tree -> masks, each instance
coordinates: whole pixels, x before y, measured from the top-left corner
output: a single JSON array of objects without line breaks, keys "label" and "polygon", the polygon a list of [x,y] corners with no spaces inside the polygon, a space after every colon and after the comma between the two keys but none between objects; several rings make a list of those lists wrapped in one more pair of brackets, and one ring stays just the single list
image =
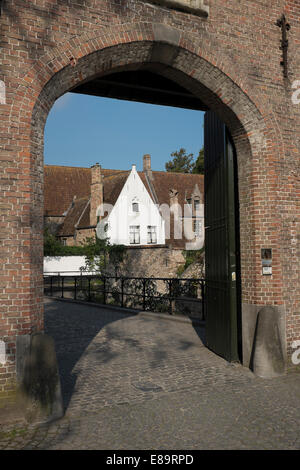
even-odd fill
[{"label": "tree", "polygon": [[48,227],[44,227],[44,256],[56,256],[60,255],[63,247],[61,244],[53,234],[49,231]]},{"label": "tree", "polygon": [[204,147],[201,148],[203,149],[200,149],[198,156],[194,164],[192,171],[193,174],[204,174]]},{"label": "tree", "polygon": [[169,160],[165,165],[166,171],[169,172],[190,173],[197,174],[204,174],[204,146],[199,151],[198,157],[197,157],[196,161],[193,161],[194,156],[193,153],[187,155],[185,148],[180,148],[180,150],[172,153],[171,156],[173,160]]},{"label": "tree", "polygon": [[82,245],[84,245],[85,257],[85,265],[82,269],[82,271],[95,272],[100,274],[106,266],[107,262],[107,257],[108,245],[107,240],[101,240],[96,237],[87,237]]},{"label": "tree", "polygon": [[165,165],[166,171],[168,172],[191,173],[193,169],[194,164],[193,161],[193,154],[191,153],[187,155],[185,150],[184,148],[180,148],[180,150],[175,152],[171,153],[172,160],[168,161]]},{"label": "tree", "polygon": [[126,250],[126,246],[122,245],[111,245],[108,239],[100,239],[96,236],[95,238],[93,237],[86,238],[84,243],[85,255],[85,265],[82,269],[82,271],[94,272],[98,274],[103,274],[109,263],[114,269],[116,277],[120,266],[123,261]]}]

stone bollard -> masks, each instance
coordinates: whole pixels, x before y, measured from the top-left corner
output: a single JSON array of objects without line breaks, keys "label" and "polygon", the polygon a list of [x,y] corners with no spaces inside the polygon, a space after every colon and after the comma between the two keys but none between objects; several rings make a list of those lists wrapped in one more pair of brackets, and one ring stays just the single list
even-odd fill
[{"label": "stone bollard", "polygon": [[279,329],[279,316],[277,310],[272,307],[268,306],[263,308],[258,312],[254,342],[253,359],[253,371],[255,375],[264,378],[271,378],[283,375],[285,372],[285,362],[282,341]]},{"label": "stone bollard", "polygon": [[18,400],[21,404],[25,418],[29,423],[43,423],[52,421],[63,416],[63,405],[58,367],[56,357],[54,341],[50,336],[39,333],[32,335],[23,335],[17,338],[17,366],[18,394]]}]

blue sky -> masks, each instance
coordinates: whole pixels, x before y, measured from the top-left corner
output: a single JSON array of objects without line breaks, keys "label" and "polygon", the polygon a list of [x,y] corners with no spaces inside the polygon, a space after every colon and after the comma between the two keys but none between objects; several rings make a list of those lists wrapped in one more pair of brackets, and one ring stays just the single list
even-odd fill
[{"label": "blue sky", "polygon": [[142,170],[142,156],[148,152],[151,156],[153,170],[165,170],[165,162],[170,160],[170,154],[182,147],[186,149],[187,153],[193,153],[195,158],[203,144],[203,113],[199,111],[194,111],[177,108],[138,103],[71,93],[67,93],[57,100],[49,114],[45,129],[45,143],[44,152],[46,164],[89,167],[97,162],[104,168],[119,169],[130,169],[132,164],[136,164],[138,170]]}]

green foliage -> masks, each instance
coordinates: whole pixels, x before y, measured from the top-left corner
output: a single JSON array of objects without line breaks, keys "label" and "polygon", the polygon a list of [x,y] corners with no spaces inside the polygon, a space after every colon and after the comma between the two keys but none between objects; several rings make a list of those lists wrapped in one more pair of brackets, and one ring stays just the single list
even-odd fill
[{"label": "green foliage", "polygon": [[186,149],[182,148],[178,151],[171,153],[172,159],[167,162],[165,166],[167,172],[191,173],[198,174],[204,174],[204,146],[199,151],[198,157],[195,162],[193,153],[187,154]]},{"label": "green foliage", "polygon": [[48,228],[45,228],[44,233],[44,256],[86,256],[85,265],[82,270],[87,271],[101,272],[106,266],[109,261],[115,268],[116,272],[118,267],[123,261],[126,248],[124,245],[110,245],[108,240],[103,240],[92,237],[87,237],[81,246],[68,246],[62,245],[60,241],[55,236],[49,232]]},{"label": "green foliage", "polygon": [[61,250],[60,255],[65,256],[84,256],[85,254],[85,247],[83,246],[67,246],[59,245],[61,246]]},{"label": "green foliage", "polygon": [[106,240],[102,240],[97,238],[91,237],[87,237],[84,242],[85,254],[85,265],[82,269],[82,271],[102,272],[103,268],[105,268],[107,260],[107,244]]},{"label": "green foliage", "polygon": [[187,155],[185,150],[184,148],[180,148],[180,150],[175,152],[171,153],[172,160],[168,161],[165,165],[166,171],[168,172],[191,173],[191,172],[193,168],[193,154],[191,153]]},{"label": "green foliage", "polygon": [[126,252],[126,246],[124,245],[108,245],[108,249],[109,261],[115,268],[117,274],[117,269],[119,266],[124,260],[124,256]]},{"label": "green foliage", "polygon": [[188,268],[192,263],[197,262],[201,262],[205,248],[203,247],[199,250],[183,250],[183,254],[185,258],[184,270]]},{"label": "green foliage", "polygon": [[185,264],[181,264],[177,269],[177,276],[180,277],[183,273],[185,270]]},{"label": "green foliage", "polygon": [[192,172],[194,174],[204,174],[204,147],[201,148],[203,149],[200,149],[198,156],[194,164],[194,166]]},{"label": "green foliage", "polygon": [[94,257],[104,253],[107,251],[107,242],[106,240],[102,240],[96,237],[87,237],[82,244],[83,245],[86,257],[91,258],[91,259]]},{"label": "green foliage", "polygon": [[85,255],[86,257],[84,270],[89,271],[93,271],[97,273],[101,273],[106,268],[108,263],[114,266],[116,275],[118,270],[119,265],[122,263],[126,249],[125,245],[110,245],[108,239],[92,238],[90,237],[85,240],[84,248],[85,246]]},{"label": "green foliage", "polygon": [[44,256],[58,256],[62,254],[63,245],[60,243],[54,235],[50,233],[48,228],[44,228]]},{"label": "green foliage", "polygon": [[49,232],[48,228],[45,228],[44,233],[44,256],[90,256],[92,251],[99,248],[97,247],[93,247],[93,243],[89,242],[87,245],[77,246],[67,246],[62,244],[54,235]]}]

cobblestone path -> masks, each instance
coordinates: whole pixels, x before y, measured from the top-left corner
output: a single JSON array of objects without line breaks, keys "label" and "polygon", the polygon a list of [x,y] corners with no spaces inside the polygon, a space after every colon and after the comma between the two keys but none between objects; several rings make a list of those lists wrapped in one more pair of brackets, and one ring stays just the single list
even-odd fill
[{"label": "cobblestone path", "polygon": [[65,416],[60,420],[51,424],[39,426],[12,423],[9,427],[0,427],[0,449],[160,449],[300,449],[300,373],[295,372],[279,378],[268,380],[257,378],[247,369],[239,365],[231,365],[208,350],[203,344],[203,329],[194,327],[189,323],[174,321],[144,314],[132,315],[112,310],[46,299],[45,304],[45,332],[54,338],[59,366],[64,400]]}]

